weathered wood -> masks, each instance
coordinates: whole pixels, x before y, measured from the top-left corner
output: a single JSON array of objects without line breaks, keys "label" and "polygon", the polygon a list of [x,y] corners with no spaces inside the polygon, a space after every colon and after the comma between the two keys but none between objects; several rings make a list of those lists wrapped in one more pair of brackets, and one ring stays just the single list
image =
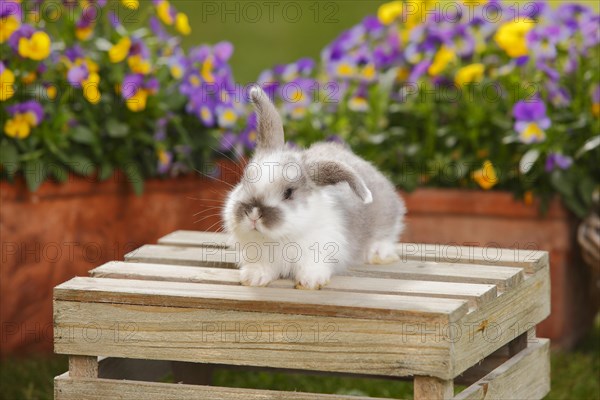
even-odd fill
[{"label": "weathered wood", "polygon": [[304,291],[273,288],[158,281],[146,281],[123,279],[110,279],[77,277],[54,288],[54,300],[145,305],[159,305],[167,307],[184,307],[220,310],[233,310],[263,312],[282,312],[288,314],[296,314],[400,320],[410,316],[415,321],[440,316],[453,323],[468,312],[467,302],[461,300],[393,295],[321,291]]},{"label": "weathered wood", "polygon": [[70,355],[69,358],[69,370],[70,374],[74,377],[81,377],[98,378],[98,359],[96,356]]},{"label": "weathered wood", "polygon": [[500,295],[496,300],[483,305],[461,319],[460,323],[452,326],[456,333],[453,349],[452,361],[454,365],[454,376],[458,375],[507,343],[530,330],[550,314],[550,282],[549,269],[545,268],[536,272],[516,287]]},{"label": "weathered wood", "polygon": [[[471,308],[494,299],[497,295],[496,287],[493,285],[447,282],[388,279],[345,276],[334,276],[331,281],[323,290],[405,295],[463,299],[469,302]],[[110,262],[90,271],[90,276],[96,277],[150,280],[161,280],[177,282],[185,282],[240,285],[240,279],[239,270],[216,268],[175,266],[159,264]],[[294,283],[290,280],[278,280],[268,285],[268,287],[283,288],[294,288]]]},{"label": "weathered wood", "polygon": [[550,368],[549,339],[538,339],[538,343],[532,344],[474,384],[456,396],[455,400],[521,399],[541,399],[550,391]]},{"label": "weathered wood", "polygon": [[415,376],[414,381],[414,400],[447,400],[452,398],[454,394],[453,387],[453,380],[443,380],[433,377]]},{"label": "weathered wood", "polygon": [[237,365],[250,365],[280,368],[354,373],[361,374],[395,376],[426,375],[452,379],[451,351],[452,343],[444,338],[449,319],[433,315],[428,319],[418,319],[409,314],[402,321],[372,320],[361,318],[342,318],[228,310],[215,310],[161,306],[151,306],[63,301],[57,300],[55,304],[55,352],[62,354],[102,354],[113,357],[139,358]]},{"label": "weathered wood", "polygon": [[55,378],[54,400],[103,400],[108,399],[137,400],[141,399],[148,400],[282,400],[332,400],[336,399],[345,400],[377,400],[372,398],[351,396],[263,390],[234,388],[180,384],[145,382],[122,380],[79,378],[72,378],[66,373]]},{"label": "weathered wood", "polygon": [[[505,290],[514,286],[523,280],[523,270],[519,268],[491,266],[484,266],[472,264],[456,264],[413,261],[415,260],[406,260],[387,265],[366,265],[349,269],[349,275],[378,278],[387,278],[485,284],[497,285],[500,290]],[[239,256],[232,250],[214,248],[146,245],[126,255],[125,259],[130,262],[137,262],[224,268],[235,268]]]},{"label": "weathered wood", "polygon": [[[548,265],[548,253],[534,249],[516,250],[492,247],[459,246],[452,244],[430,244],[400,243],[398,247],[399,253],[403,260],[412,260],[424,262],[432,261],[437,262],[464,263],[518,267],[525,268],[527,273],[532,273]],[[227,235],[220,233],[216,233],[179,230],[159,239],[159,243],[172,246],[198,246],[203,247],[212,246],[227,247]]]}]

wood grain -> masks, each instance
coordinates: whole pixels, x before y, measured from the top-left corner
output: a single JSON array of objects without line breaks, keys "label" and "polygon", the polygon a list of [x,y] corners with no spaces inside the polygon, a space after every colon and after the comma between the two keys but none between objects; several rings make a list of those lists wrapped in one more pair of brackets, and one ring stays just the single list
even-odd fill
[{"label": "wood grain", "polygon": [[83,377],[94,378],[98,377],[98,358],[95,356],[91,356],[71,355],[69,358],[69,371],[72,377]]},{"label": "wood grain", "polygon": [[273,288],[158,281],[146,281],[122,279],[87,278],[77,277],[54,288],[54,300],[61,300],[91,302],[100,302],[139,305],[153,305],[221,310],[238,310],[260,312],[277,312],[289,314],[314,315],[399,320],[409,317],[416,321],[433,317],[442,317],[453,323],[468,312],[468,306],[466,301],[461,300],[411,296],[323,291],[307,291]]},{"label": "wood grain", "polygon": [[[492,285],[449,282],[389,279],[346,276],[334,276],[331,281],[323,290],[330,291],[342,291],[366,293],[394,294],[443,298],[466,299],[472,308],[494,299],[497,295],[496,286]],[[176,282],[186,282],[219,284],[240,285],[240,276],[238,270],[203,267],[190,267],[159,264],[115,262],[109,262],[89,272],[92,277],[151,280],[160,280]],[[268,285],[268,287],[293,289],[294,283],[290,280],[278,280]]]},{"label": "wood grain", "polygon": [[500,399],[541,399],[550,391],[550,364],[549,339],[538,339],[538,343],[532,344],[455,397],[456,400],[477,400]]},{"label": "wood grain", "polygon": [[414,379],[414,400],[448,400],[452,398],[454,394],[453,387],[453,380],[443,380],[433,377],[416,376]]},{"label": "wood grain", "polygon": [[[523,270],[519,268],[469,264],[425,262],[410,260],[406,260],[387,265],[366,265],[350,269],[348,273],[355,276],[364,276],[378,278],[387,278],[469,283],[490,284],[497,285],[500,290],[505,290],[516,285],[523,280]],[[233,250],[212,248],[151,245],[145,245],[125,256],[126,261],[133,262],[155,263],[194,266],[230,268],[236,268],[238,256]]]},{"label": "wood grain", "polygon": [[61,354],[103,355],[117,357],[196,362],[236,365],[248,365],[290,369],[341,372],[372,375],[395,376],[428,375],[451,379],[451,343],[444,339],[448,318],[432,315],[428,318],[418,318],[408,315],[401,321],[342,318],[228,310],[216,310],[178,307],[68,301],[56,300],[55,305],[55,352]]},{"label": "wood grain", "polygon": [[[548,265],[549,260],[547,252],[534,249],[517,250],[491,247],[461,246],[450,244],[433,244],[399,243],[398,250],[402,260],[411,260],[425,262],[431,261],[436,262],[469,263],[483,265],[490,265],[507,266],[524,268],[527,273],[532,273]],[[227,248],[228,238],[226,234],[194,231],[179,230],[165,236],[159,240],[160,245],[181,246],[218,247]]]},{"label": "wood grain", "polygon": [[103,400],[108,399],[137,400],[141,399],[148,400],[283,400],[377,400],[372,398],[364,397],[307,393],[220,387],[166,383],[144,382],[124,380],[73,378],[67,373],[55,378],[54,400]]}]

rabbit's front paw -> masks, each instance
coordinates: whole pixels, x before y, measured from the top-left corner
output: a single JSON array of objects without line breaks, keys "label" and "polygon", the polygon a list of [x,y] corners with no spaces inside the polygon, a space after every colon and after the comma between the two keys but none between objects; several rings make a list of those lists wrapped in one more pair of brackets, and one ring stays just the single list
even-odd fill
[{"label": "rabbit's front paw", "polygon": [[387,242],[376,242],[371,245],[368,254],[367,262],[370,264],[389,264],[399,260],[399,256],[397,252],[395,243]]},{"label": "rabbit's front paw", "polygon": [[255,264],[250,265],[244,265],[240,267],[240,280],[242,285],[249,286],[265,286],[267,285],[276,278],[275,271],[271,268]]},{"label": "rabbit's front paw", "polygon": [[331,277],[331,273],[328,269],[321,267],[311,269],[305,269],[301,270],[296,274],[295,279],[296,282],[295,287],[296,289],[313,290],[319,290],[328,284]]}]

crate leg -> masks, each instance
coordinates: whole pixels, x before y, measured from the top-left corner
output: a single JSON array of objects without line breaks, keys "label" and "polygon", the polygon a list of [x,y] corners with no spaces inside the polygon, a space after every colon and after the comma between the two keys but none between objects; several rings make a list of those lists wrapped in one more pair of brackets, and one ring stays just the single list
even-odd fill
[{"label": "crate leg", "polygon": [[69,358],[69,375],[71,378],[75,377],[88,378],[98,378],[98,358],[95,356],[88,356],[70,355]]},{"label": "crate leg", "polygon": [[454,387],[453,380],[444,380],[433,377],[421,376],[414,376],[414,400],[444,400],[454,398]]}]

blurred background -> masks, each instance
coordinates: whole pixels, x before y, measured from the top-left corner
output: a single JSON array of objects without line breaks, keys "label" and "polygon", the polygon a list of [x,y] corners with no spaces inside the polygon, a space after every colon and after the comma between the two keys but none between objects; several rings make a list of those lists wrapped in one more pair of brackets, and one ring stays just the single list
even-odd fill
[{"label": "blurred background", "polygon": [[[218,214],[198,225],[189,220],[189,210],[205,209],[194,198],[223,199],[226,187],[200,175],[177,177],[165,174],[159,179],[146,181],[142,197],[136,196],[128,187],[142,181],[141,176],[154,176],[157,156],[159,172],[164,157],[178,157],[173,149],[158,147],[149,151],[151,173],[146,173],[145,160],[135,160],[142,166],[126,177],[118,175],[99,186],[95,175],[80,181],[69,176],[63,185],[30,181],[11,174],[8,160],[18,139],[4,137],[1,204],[2,278],[2,331],[0,371],[0,399],[52,399],[52,378],[68,369],[66,357],[52,354],[51,287],[76,275],[85,275],[87,270],[110,260],[121,259],[125,253],[176,229],[209,229],[219,222]],[[479,212],[468,200],[461,204],[462,190],[485,189],[479,182],[472,182],[445,192],[418,191],[407,196],[410,224],[417,227],[407,233],[406,241],[466,242],[476,236],[480,244],[499,242],[501,246],[525,248],[534,243],[537,249],[550,251],[553,262],[553,320],[542,326],[541,336],[552,336],[555,346],[552,358],[552,391],[548,399],[600,399],[600,320],[596,314],[591,272],[577,238],[577,232],[592,207],[591,200],[579,215],[555,199],[544,201],[533,186],[513,190],[509,183],[501,187],[507,195],[475,197]],[[228,62],[236,82],[243,84],[256,81],[261,74],[277,65],[288,65],[304,57],[319,59],[323,50],[343,32],[360,23],[368,15],[377,15],[379,7],[388,2],[375,0],[319,1],[279,1],[271,8],[262,2],[220,1],[171,1],[172,6],[188,16],[191,34],[182,37],[182,48],[228,41],[235,48]],[[407,383],[358,379],[248,373],[218,370],[214,376],[217,385],[409,398],[413,393]],[[222,137],[229,133],[226,128],[208,132],[183,120],[182,124],[211,146],[202,147],[199,158],[216,149],[234,158],[239,149],[223,145]],[[377,164],[394,166],[380,149],[394,147],[387,142],[355,141],[361,134],[353,131],[345,138]],[[549,5],[554,8],[566,4],[584,4],[598,12],[600,7],[597,1],[562,2],[550,0]],[[598,118],[581,122],[591,137],[600,133]],[[17,70],[5,43],[1,57],[7,68]],[[78,134],[77,145],[89,144],[86,130],[73,125]],[[153,2],[141,1],[135,15],[152,12]],[[441,219],[461,218],[464,223],[439,229]],[[498,209],[498,203],[513,211],[525,222],[508,226],[516,217]],[[450,217],[434,207],[440,202],[453,205]],[[152,119],[160,108],[149,99],[147,116]],[[2,126],[12,115],[2,102]],[[133,128],[145,118],[132,116],[129,122]],[[343,127],[353,124],[350,119],[334,122]],[[28,150],[19,145],[20,164]],[[116,141],[110,152],[116,154],[121,143]],[[541,202],[545,208],[545,215],[537,212]],[[504,115],[512,119],[510,110],[504,110]],[[570,175],[567,179],[572,182],[580,179]],[[246,121],[240,117],[239,124],[242,129]],[[587,98],[590,85],[582,90]],[[540,192],[550,183],[543,181]],[[121,165],[115,157],[115,170]],[[115,43],[116,36],[105,37]],[[481,165],[485,156],[475,160]],[[95,165],[102,163],[90,156]],[[532,3],[520,0],[520,6]],[[25,76],[15,73],[18,81]],[[133,29],[141,18],[132,22]],[[500,225],[505,233],[497,233]],[[9,101],[22,99],[17,95]]]}]

